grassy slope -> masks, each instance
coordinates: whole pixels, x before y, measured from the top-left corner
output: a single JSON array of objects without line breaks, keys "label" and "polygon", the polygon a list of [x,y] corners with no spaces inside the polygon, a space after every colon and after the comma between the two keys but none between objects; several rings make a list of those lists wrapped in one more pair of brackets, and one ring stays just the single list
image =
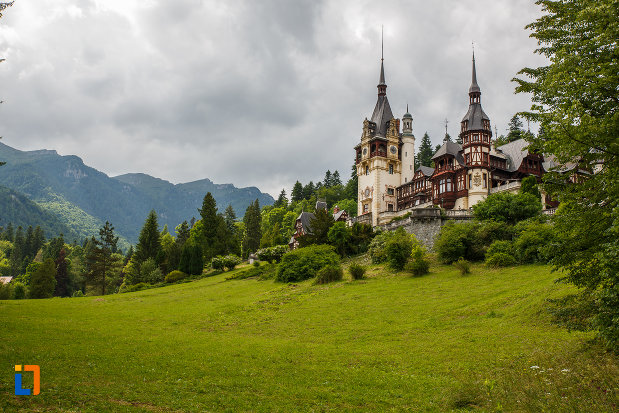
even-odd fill
[{"label": "grassy slope", "polygon": [[[474,267],[472,276],[462,277],[449,267],[440,267],[423,279],[391,274],[381,268],[373,268],[367,280],[314,287],[309,281],[292,286],[250,279],[225,281],[226,274],[175,286],[115,296],[0,302],[0,331],[4,332],[0,345],[0,408],[107,410],[305,410],[352,409],[383,410],[448,410],[467,405],[493,411],[500,405],[505,411],[612,411],[619,372],[616,359],[587,344],[590,333],[570,333],[549,323],[543,300],[567,293],[566,286],[555,284],[547,267],[528,266],[498,271]],[[41,364],[41,395],[34,397],[13,397],[13,364]]]}]

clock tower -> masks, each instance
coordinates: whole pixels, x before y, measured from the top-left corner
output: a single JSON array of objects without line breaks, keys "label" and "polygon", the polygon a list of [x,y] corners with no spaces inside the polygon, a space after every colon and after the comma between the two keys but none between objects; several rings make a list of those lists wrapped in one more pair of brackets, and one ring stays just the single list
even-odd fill
[{"label": "clock tower", "polygon": [[[385,81],[384,68],[384,59],[381,57],[381,63],[377,102],[371,118],[364,120],[361,141],[355,148],[356,152],[356,162],[358,181],[358,215],[370,214],[372,226],[379,225],[380,214],[386,212],[395,212],[397,208],[396,189],[402,182],[403,164],[403,159],[414,159],[414,138],[412,134],[412,116],[406,119],[410,130],[405,143],[400,132],[400,120],[394,117],[386,95],[387,86]],[[414,171],[411,160],[410,169]],[[403,158],[403,151],[407,153]]]}]

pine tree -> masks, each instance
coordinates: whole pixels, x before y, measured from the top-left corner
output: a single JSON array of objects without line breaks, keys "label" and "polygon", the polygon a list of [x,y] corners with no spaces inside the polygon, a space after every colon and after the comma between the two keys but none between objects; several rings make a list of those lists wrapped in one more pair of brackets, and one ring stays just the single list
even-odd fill
[{"label": "pine tree", "polygon": [[61,297],[66,297],[71,295],[71,291],[68,270],[68,264],[66,258],[66,252],[64,248],[62,248],[59,253],[57,260],[55,261],[56,273],[56,282],[54,295]]},{"label": "pine tree", "polygon": [[45,242],[45,237],[44,232],[41,228],[40,226],[37,226],[34,231],[34,236],[33,247],[35,252],[34,253],[35,256],[44,244]]},{"label": "pine tree", "polygon": [[135,257],[137,262],[141,263],[145,261],[149,258],[157,259],[161,250],[160,231],[159,233],[157,215],[155,211],[151,210],[143,226],[138,239],[138,243],[136,246]]},{"label": "pine tree", "polygon": [[307,185],[304,186],[303,191],[303,198],[306,199],[310,199],[315,193],[316,189],[314,184],[311,180]]},{"label": "pine tree", "polygon": [[10,257],[11,273],[12,276],[16,276],[23,271],[23,263],[26,251],[26,247],[25,240],[22,227],[19,225],[15,233],[14,241],[13,250]]},{"label": "pine tree", "polygon": [[14,242],[15,237],[14,230],[12,223],[9,223],[4,233],[4,240],[11,241],[9,242]]},{"label": "pine tree", "polygon": [[257,199],[249,205],[244,216],[243,221],[245,224],[246,231],[243,243],[243,254],[245,257],[250,253],[255,252],[259,247],[262,236],[261,229],[261,213],[258,199]]},{"label": "pine tree", "polygon": [[511,119],[508,125],[509,127],[509,132],[506,138],[507,143],[517,140],[521,138],[524,132],[522,128],[523,126],[522,122],[516,113]]},{"label": "pine tree", "polygon": [[323,186],[328,188],[332,186],[332,178],[330,170],[327,170],[323,181]]},{"label": "pine tree", "polygon": [[288,203],[288,199],[287,199],[285,190],[283,188],[282,191],[280,193],[278,198],[274,204],[274,207],[287,207]]},{"label": "pine tree", "polygon": [[332,175],[331,182],[332,180],[332,186],[335,186],[342,185],[342,183],[339,172],[336,170]]},{"label": "pine tree", "polygon": [[417,156],[415,160],[415,168],[418,168],[420,166],[425,166],[429,167],[431,165],[433,153],[437,152],[433,150],[430,138],[427,132],[423,135],[418,151]]},{"label": "pine tree", "polygon": [[199,237],[204,257],[207,262],[214,256],[221,252],[220,245],[226,241],[218,238],[218,230],[220,217],[218,217],[216,202],[210,191],[205,196],[203,200],[202,208],[199,210],[201,218],[201,233]]},{"label": "pine tree", "polygon": [[237,217],[232,205],[227,205],[229,206],[225,209],[224,216],[225,222],[228,229],[232,234],[235,230],[235,225]]},{"label": "pine tree", "polygon": [[303,189],[303,185],[298,181],[297,180],[291,192],[291,201],[293,202],[297,202],[301,201],[304,197]]},{"label": "pine tree", "polygon": [[[113,252],[117,247],[117,243],[119,238],[114,235],[114,228],[107,220],[105,224],[99,231],[99,239],[92,238],[93,246],[86,257],[88,271],[87,278],[89,284],[101,289],[102,296],[106,294],[106,288],[108,284],[120,269],[122,261],[116,258],[119,256]],[[155,215],[155,230],[157,228]],[[160,235],[156,231],[158,240]],[[139,238],[142,239],[142,233]]]},{"label": "pine tree", "polygon": [[310,220],[309,225],[311,233],[301,237],[301,245],[304,246],[314,244],[326,244],[329,242],[328,237],[328,233],[334,222],[333,215],[324,209],[319,209],[314,212],[314,217]]},{"label": "pine tree", "polygon": [[175,231],[177,235],[176,239],[176,243],[180,246],[182,247],[189,238],[190,234],[190,231],[189,226],[186,220],[185,220],[175,228]]}]

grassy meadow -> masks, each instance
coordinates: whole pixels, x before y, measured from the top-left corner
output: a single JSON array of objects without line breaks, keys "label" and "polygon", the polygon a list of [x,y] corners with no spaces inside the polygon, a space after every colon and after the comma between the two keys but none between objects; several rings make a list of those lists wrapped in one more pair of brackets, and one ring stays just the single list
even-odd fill
[{"label": "grassy meadow", "polygon": [[[435,265],[429,275],[417,278],[391,272],[382,266],[370,266],[366,279],[316,286],[310,281],[290,285],[254,279],[228,280],[230,272],[188,283],[131,293],[96,297],[0,301],[0,409],[7,411],[333,411],[357,410],[376,411],[489,411],[608,412],[617,410],[619,366],[617,360],[592,342],[593,333],[570,332],[551,323],[546,300],[570,293],[571,288],[553,281],[559,276],[546,266],[526,266],[496,270],[473,265],[471,275],[463,276],[453,267]],[[14,396],[14,364],[38,364],[41,368],[41,393],[37,396]]]}]

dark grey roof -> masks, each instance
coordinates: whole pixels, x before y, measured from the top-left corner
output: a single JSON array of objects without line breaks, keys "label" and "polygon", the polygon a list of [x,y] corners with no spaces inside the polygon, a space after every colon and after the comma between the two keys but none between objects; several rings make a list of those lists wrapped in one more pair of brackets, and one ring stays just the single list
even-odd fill
[{"label": "dark grey roof", "polygon": [[507,169],[509,172],[513,172],[517,170],[520,166],[523,160],[528,154],[528,142],[521,138],[501,146],[497,147],[497,152],[500,152],[507,156]]},{"label": "dark grey roof", "polygon": [[469,89],[469,93],[473,93],[476,92],[480,93],[480,88],[477,82],[475,60],[474,53],[473,51],[472,66],[472,81],[471,85]]},{"label": "dark grey roof", "polygon": [[461,145],[450,141],[446,141],[433,156],[432,159],[435,159],[439,157],[447,154],[455,156],[457,156],[460,151],[462,150]]},{"label": "dark grey roof", "polygon": [[315,218],[315,214],[308,212],[302,212],[297,219],[297,221],[300,221],[304,230],[305,234],[307,234],[311,233],[310,221]]},{"label": "dark grey roof", "polygon": [[418,168],[417,167],[417,171],[421,171],[423,175],[427,176],[431,176],[434,172],[434,168],[428,167],[423,165]]},{"label": "dark grey roof", "polygon": [[327,203],[325,201],[321,200],[317,200],[315,208],[317,210],[321,209],[326,210],[328,209]]},{"label": "dark grey roof", "polygon": [[377,102],[370,121],[376,124],[375,136],[385,137],[387,130],[387,123],[394,117],[386,95],[386,87],[384,72],[384,65],[381,58],[381,69],[379,82],[378,86],[379,90]]},{"label": "dark grey roof", "polygon": [[375,134],[382,137],[386,137],[387,127],[387,123],[394,117],[391,109],[386,95],[381,96],[379,95],[374,111],[370,120],[376,124],[376,129]]},{"label": "dark grey roof", "polygon": [[469,108],[465,116],[463,117],[462,122],[467,121],[468,119],[467,131],[475,130],[479,130],[483,129],[483,124],[482,120],[488,120],[489,122],[489,118],[484,112],[480,103],[473,103],[469,105]]}]

